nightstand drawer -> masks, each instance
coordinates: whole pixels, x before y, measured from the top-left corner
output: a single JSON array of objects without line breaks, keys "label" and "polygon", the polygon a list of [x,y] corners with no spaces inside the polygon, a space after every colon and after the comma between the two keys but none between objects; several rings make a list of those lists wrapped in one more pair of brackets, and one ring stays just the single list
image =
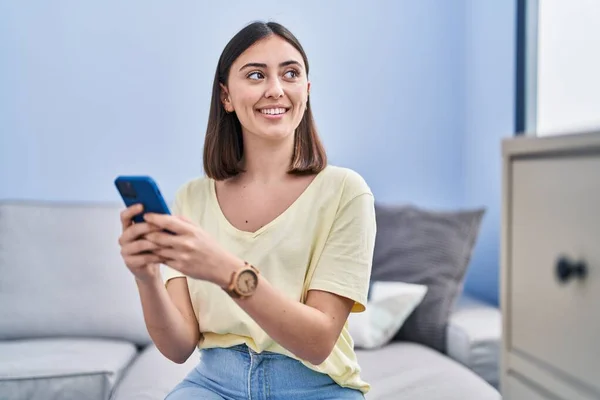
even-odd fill
[{"label": "nightstand drawer", "polygon": [[507,377],[504,388],[503,398],[509,400],[553,400],[557,398],[555,396],[551,396],[546,393],[542,394],[542,391],[538,388],[534,388],[524,380],[510,374]]},{"label": "nightstand drawer", "polygon": [[[508,351],[517,351],[528,356],[560,377],[577,382],[600,393],[600,153],[596,154],[522,158],[513,160],[509,171],[512,178],[509,213],[509,255],[507,261],[507,305],[509,309],[507,324]],[[578,262],[584,262],[585,276],[579,276]],[[563,272],[563,280],[559,279],[558,268]]]}]

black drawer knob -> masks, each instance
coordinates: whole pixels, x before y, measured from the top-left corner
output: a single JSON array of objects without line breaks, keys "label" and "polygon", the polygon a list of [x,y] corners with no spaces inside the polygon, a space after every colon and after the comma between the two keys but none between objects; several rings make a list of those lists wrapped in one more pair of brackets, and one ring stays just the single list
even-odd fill
[{"label": "black drawer knob", "polygon": [[578,262],[573,262],[565,257],[560,257],[557,262],[556,271],[557,277],[560,282],[564,283],[568,282],[572,278],[578,278],[583,280],[587,274],[587,267],[584,261]]}]

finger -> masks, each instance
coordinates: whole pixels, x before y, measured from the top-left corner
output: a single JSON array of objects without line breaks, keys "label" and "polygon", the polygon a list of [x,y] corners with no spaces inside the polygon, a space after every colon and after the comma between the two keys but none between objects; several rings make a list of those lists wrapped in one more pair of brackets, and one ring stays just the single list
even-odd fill
[{"label": "finger", "polygon": [[146,213],[144,216],[145,221],[151,223],[160,227],[165,230],[172,232],[176,234],[184,234],[190,232],[191,225],[178,217],[166,214]]},{"label": "finger", "polygon": [[161,257],[164,261],[171,262],[177,259],[180,253],[179,251],[172,248],[159,247],[159,248],[153,251],[153,253]]},{"label": "finger", "polygon": [[149,252],[153,252],[161,247],[156,244],[147,240],[139,240],[130,243],[122,247],[121,254],[124,256],[138,255],[142,253]]},{"label": "finger", "polygon": [[142,204],[135,204],[129,207],[128,207],[120,213],[120,218],[122,225],[122,229],[123,231],[132,224],[132,218],[143,211],[143,208]]},{"label": "finger", "polygon": [[184,216],[180,215],[179,215],[176,217],[190,224],[193,224],[193,222],[188,218]]},{"label": "finger", "polygon": [[142,267],[148,264],[155,263],[162,263],[163,261],[161,257],[157,255],[153,254],[142,254],[129,256],[125,259],[126,264],[131,268],[137,268]]},{"label": "finger", "polygon": [[138,224],[134,224],[127,228],[121,236],[120,241],[121,245],[138,240],[143,237],[143,236],[161,229],[159,228],[147,223],[140,223]]},{"label": "finger", "polygon": [[152,224],[144,223],[139,224],[134,224],[128,227],[121,236],[119,242],[122,245],[137,240],[143,236],[153,232],[161,231],[161,228],[156,226]]},{"label": "finger", "polygon": [[162,247],[180,247],[181,237],[176,236],[169,233],[166,233],[159,228],[159,230],[144,235],[145,239],[154,243]]}]

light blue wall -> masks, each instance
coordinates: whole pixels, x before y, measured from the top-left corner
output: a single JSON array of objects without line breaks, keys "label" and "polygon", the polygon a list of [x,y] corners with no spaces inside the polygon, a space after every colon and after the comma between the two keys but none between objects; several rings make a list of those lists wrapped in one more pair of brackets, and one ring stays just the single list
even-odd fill
[{"label": "light blue wall", "polygon": [[201,152],[209,104],[211,81],[220,51],[235,32],[253,19],[275,19],[287,25],[303,42],[312,65],[312,98],[316,119],[332,162],[354,168],[365,176],[380,201],[412,201],[426,205],[458,205],[462,199],[462,136],[464,97],[464,14],[459,2],[420,1],[374,2],[366,9],[363,2],[327,2],[279,3],[266,8],[244,1],[216,2],[182,1],[178,2],[140,1],[81,2],[64,0],[49,2],[0,2],[1,51],[0,76],[0,108],[4,114],[0,122],[3,144],[0,155],[3,170],[0,198],[26,198],[56,200],[118,200],[111,181],[117,174],[149,174],[155,177],[169,198],[186,179],[201,174]]},{"label": "light blue wall", "polygon": [[514,83],[516,6],[514,1],[490,1],[466,0],[466,57],[467,61],[464,72],[466,76],[466,94],[464,150],[464,189],[466,206],[486,205],[487,211],[482,223],[481,230],[466,280],[466,289],[481,298],[498,305],[501,190],[501,139],[514,135]]},{"label": "light blue wall", "polygon": [[500,164],[499,137],[511,134],[514,1],[482,2],[475,0],[376,1],[371,3],[310,1],[272,5],[265,11],[254,3],[242,1],[217,2],[183,1],[172,3],[142,0],[93,2],[66,1],[42,2],[26,0],[0,3],[0,198],[100,201],[120,201],[111,182],[117,174],[149,174],[156,178],[168,199],[182,182],[201,174],[201,155],[213,74],[220,51],[233,33],[254,19],[274,19],[288,26],[301,39],[311,62],[312,99],[316,120],[332,163],[353,167],[367,179],[379,202],[410,202],[426,207],[488,206],[488,210],[467,280],[467,289],[494,301],[497,297]]}]

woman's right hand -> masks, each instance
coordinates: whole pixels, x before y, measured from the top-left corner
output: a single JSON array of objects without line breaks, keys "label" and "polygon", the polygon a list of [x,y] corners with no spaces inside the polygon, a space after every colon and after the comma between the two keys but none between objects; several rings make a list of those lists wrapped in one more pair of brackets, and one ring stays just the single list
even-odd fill
[{"label": "woman's right hand", "polygon": [[121,248],[121,255],[126,265],[138,281],[144,282],[153,280],[160,276],[160,264],[163,260],[158,256],[152,252],[159,247],[151,242],[145,239],[145,235],[152,232],[160,231],[161,229],[153,225],[146,223],[133,223],[132,218],[143,211],[143,207],[140,203],[129,207],[122,211],[120,215],[122,226],[122,233],[119,239],[119,243]]}]

